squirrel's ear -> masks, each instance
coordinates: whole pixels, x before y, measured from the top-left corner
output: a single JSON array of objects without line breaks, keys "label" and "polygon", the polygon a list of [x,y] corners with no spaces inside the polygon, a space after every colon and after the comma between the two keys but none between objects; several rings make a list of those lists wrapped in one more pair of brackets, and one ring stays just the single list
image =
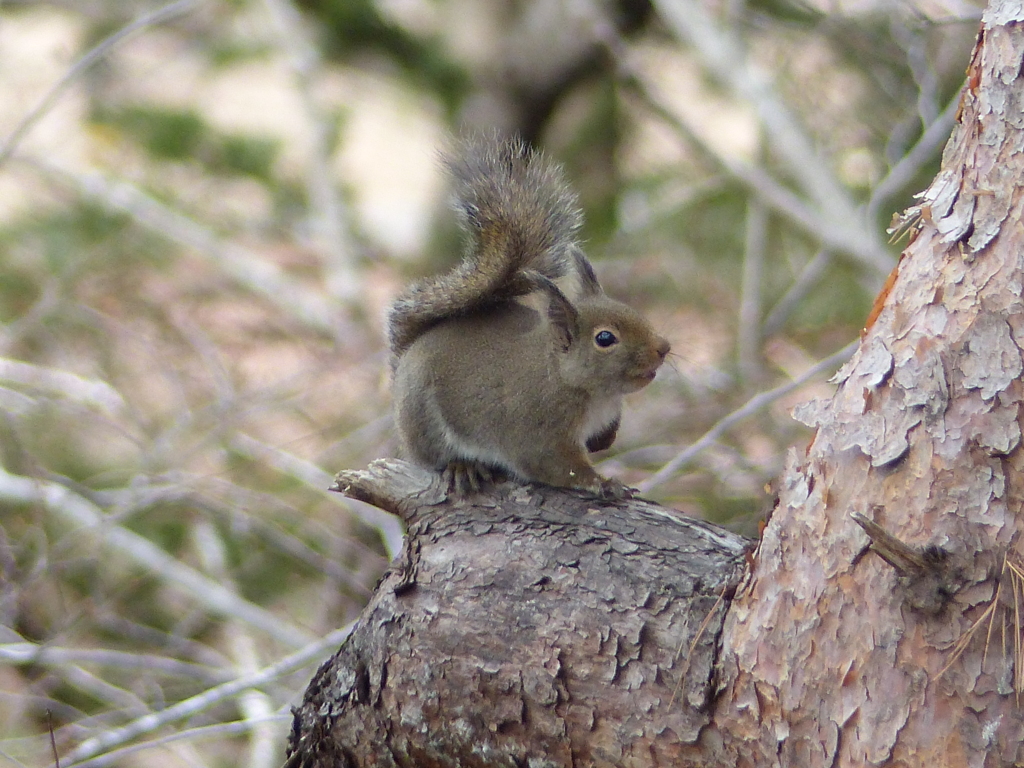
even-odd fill
[{"label": "squirrel's ear", "polygon": [[573,342],[579,335],[579,316],[577,310],[553,281],[541,274],[530,270],[520,274],[532,283],[546,294],[548,301],[547,314],[556,340],[563,350],[568,350]]},{"label": "squirrel's ear", "polygon": [[557,293],[549,292],[548,317],[554,334],[563,351],[567,351],[573,342],[579,335],[579,316],[577,310],[568,300],[561,291],[556,289]]},{"label": "squirrel's ear", "polygon": [[577,246],[573,246],[572,251],[572,256],[574,260],[577,273],[579,277],[582,296],[592,296],[602,293],[602,289],[591,264],[581,249]]}]

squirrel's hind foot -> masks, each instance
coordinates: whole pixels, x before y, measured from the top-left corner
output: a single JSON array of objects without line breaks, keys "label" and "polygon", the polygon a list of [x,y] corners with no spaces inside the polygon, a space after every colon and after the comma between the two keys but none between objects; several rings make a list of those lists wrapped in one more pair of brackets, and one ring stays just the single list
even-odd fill
[{"label": "squirrel's hind foot", "polygon": [[462,497],[475,493],[479,493],[481,489],[495,482],[495,470],[487,465],[471,460],[451,461],[442,473],[442,478],[448,489],[449,493]]}]

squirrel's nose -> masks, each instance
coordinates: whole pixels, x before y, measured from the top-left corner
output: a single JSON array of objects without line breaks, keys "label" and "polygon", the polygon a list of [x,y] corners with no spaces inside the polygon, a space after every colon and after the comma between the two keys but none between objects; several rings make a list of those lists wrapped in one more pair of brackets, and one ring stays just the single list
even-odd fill
[{"label": "squirrel's nose", "polygon": [[665,358],[671,349],[671,346],[667,339],[659,336],[656,348],[657,353],[662,360]]}]

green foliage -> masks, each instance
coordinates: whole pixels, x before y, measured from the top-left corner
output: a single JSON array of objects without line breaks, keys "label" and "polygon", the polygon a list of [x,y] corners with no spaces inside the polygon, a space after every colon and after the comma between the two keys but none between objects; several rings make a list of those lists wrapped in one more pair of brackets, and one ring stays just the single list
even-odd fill
[{"label": "green foliage", "polygon": [[865,287],[858,268],[848,260],[837,259],[795,313],[789,327],[806,338],[836,327],[845,327],[855,331],[862,327],[873,302],[875,294]]},{"label": "green foliage", "polygon": [[613,161],[615,150],[622,140],[622,125],[621,106],[614,82],[606,78],[599,78],[594,81],[582,83],[581,89],[586,107],[578,117],[576,130],[561,150],[568,177],[573,179],[586,215],[583,236],[589,241],[601,242],[610,239],[617,232],[619,225],[617,213],[621,182]]},{"label": "green foliage", "polygon": [[454,116],[463,99],[470,92],[471,78],[449,55],[440,40],[420,38],[383,17],[372,0],[299,0],[298,4],[322,23],[324,51],[329,55],[343,61],[350,61],[363,54],[374,53],[397,65],[405,78],[415,85],[428,88],[436,96],[450,115]]},{"label": "green foliage", "polygon": [[[661,237],[684,244],[687,250],[697,256],[700,270],[712,273],[716,279],[737,286],[742,267],[744,240],[743,224],[746,214],[748,195],[736,184],[726,184],[710,190],[698,200],[662,217],[656,226],[661,230]],[[692,293],[688,292],[687,301],[702,301],[702,297],[708,298],[703,286],[694,284]]]},{"label": "green foliage", "polygon": [[24,310],[39,297],[45,285],[54,278],[69,284],[90,271],[95,273],[116,265],[116,271],[111,274],[119,279],[135,280],[138,274],[131,270],[165,265],[172,251],[165,240],[153,236],[132,225],[131,219],[123,213],[114,213],[87,200],[79,200],[72,204],[27,217],[0,229],[0,320]]},{"label": "green foliage", "polygon": [[749,0],[747,7],[750,11],[768,16],[774,21],[806,28],[810,26],[821,22],[823,18],[822,12],[800,0]]},{"label": "green foliage", "polygon": [[211,173],[246,175],[265,181],[271,181],[273,167],[280,149],[280,141],[274,138],[221,132],[211,126],[194,110],[179,110],[139,104],[112,108],[100,108],[95,116],[96,122],[116,126],[156,159],[182,162],[199,160]]},{"label": "green foliage", "polygon": [[0,264],[2,268],[3,278],[0,282],[0,323],[9,323],[21,316],[36,302],[40,294],[40,286],[33,273],[23,267],[7,266],[3,264],[7,259],[7,246],[0,242]]},{"label": "green foliage", "polygon": [[246,175],[269,181],[280,146],[279,141],[265,137],[253,137],[235,134],[221,136],[219,151],[214,153],[214,157],[211,163],[211,169],[231,173]]},{"label": "green foliage", "polygon": [[[708,494],[696,499],[700,506],[703,517],[710,521],[726,525],[735,521],[744,526],[761,511],[757,505],[757,501],[746,496],[738,497],[724,497],[709,489]],[[757,531],[743,531],[748,535],[754,535]]]},{"label": "green foliage", "polygon": [[206,124],[197,112],[189,110],[175,110],[146,106],[130,106],[105,116],[107,121],[120,127],[157,159],[183,161],[197,155],[208,132]]}]

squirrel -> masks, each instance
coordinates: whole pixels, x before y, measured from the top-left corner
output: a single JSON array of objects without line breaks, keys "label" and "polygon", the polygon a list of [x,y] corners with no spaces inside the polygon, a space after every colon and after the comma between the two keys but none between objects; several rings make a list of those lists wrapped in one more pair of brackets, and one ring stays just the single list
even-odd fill
[{"label": "squirrel", "polygon": [[476,491],[498,471],[524,481],[583,490],[604,498],[621,498],[633,493],[625,484],[598,475],[586,453],[608,448],[617,436],[623,395],[641,389],[651,382],[671,347],[639,312],[605,295],[576,238],[583,220],[576,197],[564,180],[562,170],[520,139],[464,139],[442,158],[454,185],[455,208],[470,241],[464,260],[450,272],[414,283],[396,299],[387,315],[396,421],[404,457],[442,473],[453,493]]}]

